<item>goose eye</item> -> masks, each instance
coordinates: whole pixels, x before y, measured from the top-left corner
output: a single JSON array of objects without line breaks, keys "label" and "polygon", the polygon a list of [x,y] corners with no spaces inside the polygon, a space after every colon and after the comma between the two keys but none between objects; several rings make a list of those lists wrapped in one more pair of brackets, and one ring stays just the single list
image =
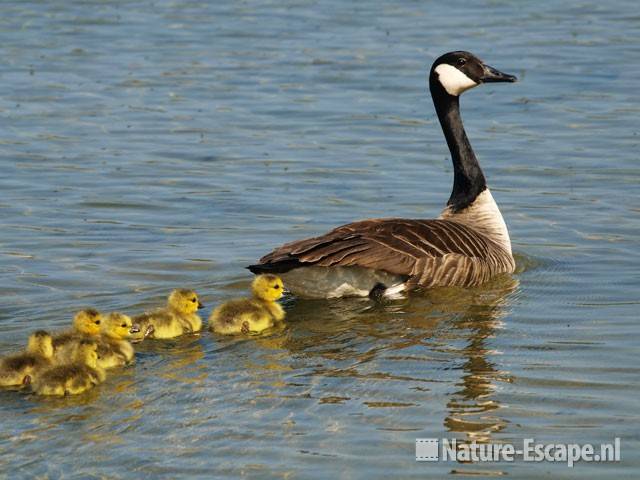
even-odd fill
[{"label": "goose eye", "polygon": [[122,324],[121,327],[125,328],[128,326],[126,324]]},{"label": "goose eye", "polygon": [[273,288],[277,290],[281,288],[280,287],[279,285],[274,285]]},{"label": "goose eye", "polygon": [[100,320],[96,320],[95,323],[96,325],[100,325]]},{"label": "goose eye", "polygon": [[458,66],[464,66],[466,63],[466,59],[462,58],[459,58],[457,61]]},{"label": "goose eye", "polygon": [[196,299],[194,298],[191,300],[194,304],[196,301]]}]

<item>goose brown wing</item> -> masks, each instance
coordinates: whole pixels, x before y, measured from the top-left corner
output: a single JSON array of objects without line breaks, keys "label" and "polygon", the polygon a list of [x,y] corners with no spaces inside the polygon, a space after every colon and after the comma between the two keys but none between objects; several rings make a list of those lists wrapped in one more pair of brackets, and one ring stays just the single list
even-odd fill
[{"label": "goose brown wing", "polygon": [[283,273],[297,267],[312,266],[332,267],[337,266],[356,266],[386,271],[394,274],[410,276],[416,274],[416,269],[427,258],[435,259],[453,254],[475,258],[487,258],[491,248],[490,241],[476,231],[455,222],[443,220],[373,219],[348,224],[337,228],[321,236],[287,243],[260,259],[260,263],[249,267],[252,272],[257,273],[270,272]]}]

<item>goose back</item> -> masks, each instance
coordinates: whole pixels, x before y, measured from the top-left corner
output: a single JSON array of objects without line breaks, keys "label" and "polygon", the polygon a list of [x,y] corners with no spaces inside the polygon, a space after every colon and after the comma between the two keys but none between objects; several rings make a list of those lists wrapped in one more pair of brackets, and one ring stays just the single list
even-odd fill
[{"label": "goose back", "polygon": [[421,220],[392,218],[388,219],[369,219],[341,226],[324,235],[285,244],[260,259],[260,263],[249,267],[253,273],[271,272],[282,274],[301,267],[355,267],[387,272],[405,279],[408,287],[461,286],[472,286],[480,284],[497,274],[512,272],[515,266],[512,256],[500,245],[471,227],[454,221],[441,219]]}]

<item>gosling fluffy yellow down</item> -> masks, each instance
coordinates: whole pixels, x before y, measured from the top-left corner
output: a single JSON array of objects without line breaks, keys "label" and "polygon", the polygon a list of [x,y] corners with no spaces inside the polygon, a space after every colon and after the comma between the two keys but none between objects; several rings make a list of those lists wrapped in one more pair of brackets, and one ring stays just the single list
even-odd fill
[{"label": "gosling fluffy yellow down", "polygon": [[32,333],[29,337],[26,351],[0,359],[0,386],[13,386],[27,384],[31,381],[34,376],[51,365],[54,352],[51,335],[45,331],[41,330]]},{"label": "gosling fluffy yellow down", "polygon": [[132,319],[128,316],[122,313],[114,312],[105,316],[102,322],[101,335],[98,340],[98,366],[105,369],[119,367],[130,363],[134,357],[134,350],[132,344],[127,340],[133,334],[139,333],[138,327],[133,325]]},{"label": "gosling fluffy yellow down", "polygon": [[285,313],[281,306],[276,302],[283,294],[283,282],[278,276],[270,274],[256,276],[252,284],[252,298],[230,300],[216,307],[209,318],[209,329],[219,334],[240,334],[257,333],[274,326],[278,322],[284,319]]},{"label": "gosling fluffy yellow down", "polygon": [[90,308],[79,311],[74,317],[73,324],[73,330],[58,334],[53,337],[54,359],[55,363],[65,363],[70,361],[79,342],[84,339],[97,339],[100,335],[103,318],[102,314],[94,309]]},{"label": "gosling fluffy yellow down", "polygon": [[73,361],[63,365],[59,365],[45,371],[40,375],[36,377],[32,385],[33,390],[36,394],[60,396],[67,395],[76,395],[84,392],[103,382],[106,377],[104,370],[98,366],[98,343],[92,340],[84,339],[77,344],[74,349]]},{"label": "gosling fluffy yellow down", "polygon": [[146,337],[158,339],[168,339],[177,337],[186,333],[199,332],[202,327],[202,321],[200,317],[196,312],[203,307],[197,295],[193,290],[183,289],[174,289],[169,296],[166,307],[150,312],[146,312],[133,318],[134,324],[138,326],[140,331]]}]

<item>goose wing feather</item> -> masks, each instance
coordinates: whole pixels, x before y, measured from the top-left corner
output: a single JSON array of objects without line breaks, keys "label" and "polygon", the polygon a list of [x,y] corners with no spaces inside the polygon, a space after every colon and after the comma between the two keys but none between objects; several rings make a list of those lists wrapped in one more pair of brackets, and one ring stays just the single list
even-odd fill
[{"label": "goose wing feather", "polygon": [[416,275],[424,266],[424,259],[440,259],[460,256],[486,260],[496,246],[488,239],[474,230],[456,222],[443,220],[371,219],[348,224],[337,228],[324,235],[285,244],[260,259],[260,264],[249,267],[254,273],[267,270],[285,272],[293,268],[312,265],[325,267],[342,266],[356,266],[386,271],[394,274],[410,276]]}]

